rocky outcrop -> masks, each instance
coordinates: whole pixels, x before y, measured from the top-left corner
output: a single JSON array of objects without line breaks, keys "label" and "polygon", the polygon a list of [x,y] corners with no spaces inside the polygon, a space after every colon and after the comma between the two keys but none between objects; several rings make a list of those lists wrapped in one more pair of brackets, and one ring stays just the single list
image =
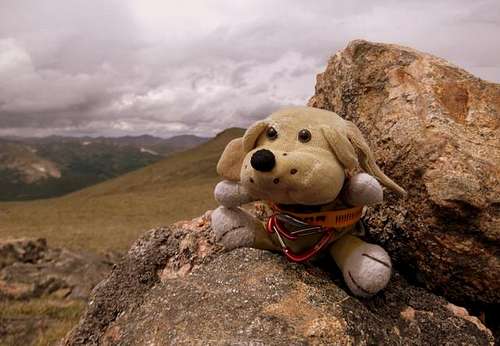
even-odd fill
[{"label": "rocky outcrop", "polygon": [[48,249],[46,240],[42,238],[38,239],[26,239],[4,240],[0,240],[0,270],[15,263],[34,263],[41,259],[43,255]]},{"label": "rocky outcrop", "polygon": [[24,300],[51,295],[63,298],[78,299],[87,299],[93,287],[103,279],[110,271],[115,260],[89,253],[77,253],[62,249],[48,247],[45,239],[17,239],[0,241],[0,300]]},{"label": "rocky outcrop", "polygon": [[134,244],[122,262],[115,268],[110,276],[94,289],[86,311],[79,324],[65,339],[67,345],[101,344],[105,345],[174,344],[178,345],[207,344],[339,344],[461,344],[490,345],[493,341],[490,331],[476,318],[471,316],[464,310],[420,288],[412,287],[396,273],[387,290],[370,300],[360,300],[345,293],[340,273],[320,268],[332,268],[334,264],[322,261],[315,265],[299,265],[288,262],[281,255],[253,249],[239,249],[225,254],[214,244],[208,213],[201,218],[150,231]]},{"label": "rocky outcrop", "polygon": [[0,345],[11,345],[52,344],[63,337],[76,322],[85,302],[94,286],[104,278],[111,271],[113,264],[117,259],[117,255],[103,256],[80,252],[73,252],[63,249],[49,248],[45,239],[15,239],[0,241]]},{"label": "rocky outcrop", "polygon": [[500,134],[499,126],[500,108],[500,85],[483,81],[439,58],[400,46],[353,40],[348,47],[331,58],[325,71],[318,75],[315,94],[309,101],[310,106],[331,110],[352,121],[360,128],[374,150],[377,161],[384,171],[408,191],[408,198],[401,199],[389,194],[384,204],[370,211],[366,219],[371,236],[389,251],[396,265],[435,292],[456,302],[497,309],[500,302]]}]

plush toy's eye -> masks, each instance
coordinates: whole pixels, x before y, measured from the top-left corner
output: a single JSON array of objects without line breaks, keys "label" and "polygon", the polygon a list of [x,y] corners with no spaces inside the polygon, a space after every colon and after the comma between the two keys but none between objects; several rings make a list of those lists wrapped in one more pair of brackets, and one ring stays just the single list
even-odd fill
[{"label": "plush toy's eye", "polygon": [[278,133],[274,127],[269,127],[267,130],[266,135],[268,139],[274,140],[278,137]]},{"label": "plush toy's eye", "polygon": [[310,141],[312,136],[309,130],[305,129],[303,129],[299,131],[298,136],[299,141],[305,143]]}]

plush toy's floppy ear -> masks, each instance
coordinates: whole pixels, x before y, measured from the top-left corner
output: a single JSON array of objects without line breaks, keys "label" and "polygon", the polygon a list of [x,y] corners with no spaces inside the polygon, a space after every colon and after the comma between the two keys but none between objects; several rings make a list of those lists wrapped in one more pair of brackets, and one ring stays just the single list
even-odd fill
[{"label": "plush toy's floppy ear", "polygon": [[227,180],[234,181],[240,181],[240,173],[243,160],[245,154],[243,150],[243,138],[236,138],[229,142],[225,148],[218,162],[217,167],[217,173],[222,177]]},{"label": "plush toy's floppy ear", "polygon": [[217,173],[226,180],[235,181],[240,181],[240,174],[243,161],[246,154],[255,147],[255,142],[260,135],[267,127],[267,123],[263,121],[260,121],[251,126],[245,133],[243,137],[234,139],[228,143],[217,164]]},{"label": "plush toy's floppy ear", "polygon": [[377,165],[372,152],[359,129],[352,123],[352,122],[344,120],[342,128],[337,128],[326,126],[322,128],[322,132],[336,156],[346,169],[353,170],[359,165],[366,172],[375,177],[386,187],[402,195],[406,195],[406,191],[383,173]]},{"label": "plush toy's floppy ear", "polygon": [[268,122],[266,121],[258,121],[248,128],[243,137],[243,148],[245,152],[245,154],[255,148],[255,145],[258,138],[262,133],[268,126]]}]

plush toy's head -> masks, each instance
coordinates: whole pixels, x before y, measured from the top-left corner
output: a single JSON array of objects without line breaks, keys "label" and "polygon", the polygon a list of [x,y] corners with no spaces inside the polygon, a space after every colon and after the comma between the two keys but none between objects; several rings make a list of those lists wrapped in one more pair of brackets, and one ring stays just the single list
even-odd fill
[{"label": "plush toy's head", "polygon": [[381,172],[375,162],[371,151],[359,130],[354,124],[343,119],[335,113],[310,107],[292,107],[282,109],[272,114],[267,118],[254,124],[247,130],[242,138],[235,139],[228,144],[217,166],[218,173],[226,179],[240,182],[256,198],[268,200],[283,204],[294,204],[317,205],[334,201],[340,192],[346,178],[346,172],[361,168],[378,179],[385,186],[403,194],[404,190]]}]

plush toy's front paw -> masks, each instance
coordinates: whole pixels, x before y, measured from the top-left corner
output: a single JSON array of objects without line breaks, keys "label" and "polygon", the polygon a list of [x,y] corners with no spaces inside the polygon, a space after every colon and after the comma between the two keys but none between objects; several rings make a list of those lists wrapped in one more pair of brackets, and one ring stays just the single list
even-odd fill
[{"label": "plush toy's front paw", "polygon": [[355,206],[372,205],[382,202],[383,198],[383,192],[382,188],[380,184],[375,178],[370,175],[366,173],[360,173],[350,178],[345,193],[347,202],[351,205]]},{"label": "plush toy's front paw", "polygon": [[226,207],[231,208],[235,208],[244,204],[250,202],[254,200],[249,194],[245,188],[239,183],[225,180],[218,183],[215,188],[214,193],[215,198],[217,202]]},{"label": "plush toy's front paw", "polygon": [[352,293],[361,297],[368,297],[374,295],[386,286],[390,279],[392,267],[390,257],[384,249],[377,245],[365,243],[352,252],[346,260],[343,270],[343,275],[346,282]]},{"label": "plush toy's front paw", "polygon": [[263,227],[253,216],[238,208],[227,208],[222,206],[213,211],[211,219],[212,219],[212,228],[214,232],[216,241],[228,250],[241,247],[250,247],[254,245],[256,227]]}]

